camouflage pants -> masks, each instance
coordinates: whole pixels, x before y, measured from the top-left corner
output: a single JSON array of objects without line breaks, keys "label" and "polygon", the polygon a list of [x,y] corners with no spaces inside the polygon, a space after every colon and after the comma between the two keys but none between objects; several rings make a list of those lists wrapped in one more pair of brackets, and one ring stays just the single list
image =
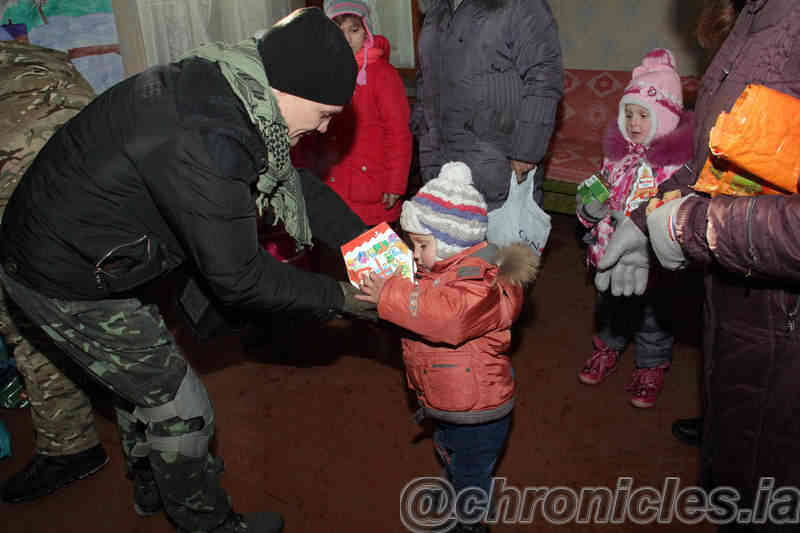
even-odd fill
[{"label": "camouflage pants", "polygon": [[[172,400],[187,372],[187,364],[156,306],[143,304],[136,298],[93,301],[68,301],[44,296],[14,281],[0,267],[0,276],[8,293],[26,314],[47,333],[53,343],[102,385],[127,402],[137,407],[148,408],[160,406]],[[177,526],[188,531],[209,531],[222,522],[231,510],[228,494],[220,487],[219,478],[223,470],[222,461],[206,451],[198,456],[187,456],[180,453],[150,450],[148,458],[166,510]],[[181,437],[205,428],[203,417],[195,417],[187,420],[175,417],[145,425],[126,410],[116,407],[123,449],[130,467],[136,459],[130,455],[135,445],[146,441],[145,430],[157,437]]]},{"label": "camouflage pants", "polygon": [[18,368],[24,379],[27,393],[30,403],[32,420],[36,438],[36,453],[57,456],[79,453],[98,444],[99,440],[94,424],[92,409],[89,399],[78,386],[58,368],[51,361],[41,350],[54,350],[53,344],[40,328],[34,326],[0,288],[0,332],[14,357]]}]

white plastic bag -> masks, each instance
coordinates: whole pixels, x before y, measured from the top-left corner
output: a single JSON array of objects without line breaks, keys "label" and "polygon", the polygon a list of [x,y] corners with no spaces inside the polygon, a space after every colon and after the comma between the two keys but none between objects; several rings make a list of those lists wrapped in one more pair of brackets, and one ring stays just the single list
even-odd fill
[{"label": "white plastic bag", "polygon": [[488,224],[487,239],[490,243],[501,246],[519,242],[526,242],[539,256],[543,251],[548,239],[551,228],[551,217],[542,210],[533,198],[535,166],[522,184],[517,183],[516,175],[512,172],[508,198],[502,206],[488,213]]}]

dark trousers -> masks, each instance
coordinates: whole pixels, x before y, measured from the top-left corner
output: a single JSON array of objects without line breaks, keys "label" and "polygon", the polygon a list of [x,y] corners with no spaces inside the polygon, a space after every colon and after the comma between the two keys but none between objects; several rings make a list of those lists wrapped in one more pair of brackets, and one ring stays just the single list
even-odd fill
[{"label": "dark trousers", "polygon": [[[32,322],[44,330],[55,345],[72,359],[96,381],[130,404],[145,408],[157,407],[173,400],[187,372],[187,363],[156,306],[143,304],[136,298],[90,301],[68,301],[47,297],[15,281],[0,267],[0,277],[8,293]],[[179,528],[190,531],[209,531],[224,521],[231,509],[228,494],[220,487],[219,478],[223,469],[222,461],[206,452],[198,456],[188,456],[180,453],[151,450],[148,456],[167,513]],[[204,429],[206,421],[200,416],[183,419],[175,417],[148,424],[146,428],[152,435],[159,437],[180,437]],[[146,441],[144,424],[133,419],[130,413],[117,407],[117,415],[124,452],[130,466],[135,459],[131,455],[134,445]]]},{"label": "dark trousers", "polygon": [[488,495],[491,489],[492,477],[495,465],[506,443],[509,434],[511,414],[500,419],[482,424],[466,425],[452,424],[436,420],[433,438],[436,450],[443,462],[449,479],[457,493],[465,488],[472,487],[480,488]]}]

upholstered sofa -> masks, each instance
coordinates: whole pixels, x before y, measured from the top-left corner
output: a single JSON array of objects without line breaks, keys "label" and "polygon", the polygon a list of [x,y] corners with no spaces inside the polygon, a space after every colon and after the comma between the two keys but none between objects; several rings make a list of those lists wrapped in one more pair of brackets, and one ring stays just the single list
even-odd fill
[{"label": "upholstered sofa", "polygon": [[[602,140],[605,127],[617,116],[619,100],[631,76],[630,71],[605,70],[565,69],[565,92],[558,111],[556,127],[545,162],[545,210],[573,214],[575,206],[574,199],[577,184],[598,170],[602,162]],[[682,77],[685,107],[689,108],[693,106],[698,86],[698,78]]]}]

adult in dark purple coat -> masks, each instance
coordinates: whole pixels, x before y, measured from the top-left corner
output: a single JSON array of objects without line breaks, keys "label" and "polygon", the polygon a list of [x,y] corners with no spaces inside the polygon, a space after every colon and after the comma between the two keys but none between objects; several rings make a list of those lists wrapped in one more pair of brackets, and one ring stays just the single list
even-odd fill
[{"label": "adult in dark purple coat", "polygon": [[[761,84],[800,98],[800,3],[795,0],[747,0],[731,31],[703,77],[696,108],[695,159],[660,189],[682,189],[682,200],[670,202],[646,217],[643,209],[635,213],[624,232],[617,231],[600,268],[607,269],[606,276],[595,281],[621,294],[641,293],[642,260],[646,260],[647,235],[662,265],[673,270],[693,265],[706,268],[704,320],[706,414],[703,432],[703,454],[713,486],[731,486],[741,494],[740,506],[752,506],[757,494],[773,484],[772,498],[791,495],[784,487],[794,487],[793,519],[797,520],[797,488],[800,484],[800,323],[800,195],[712,198],[692,193],[688,186],[694,183],[708,155],[708,134],[720,112],[729,110],[748,83]],[[797,531],[798,523],[778,525],[780,516],[768,516],[767,524],[750,527],[752,531]],[[789,506],[774,510],[788,511]]]}]

